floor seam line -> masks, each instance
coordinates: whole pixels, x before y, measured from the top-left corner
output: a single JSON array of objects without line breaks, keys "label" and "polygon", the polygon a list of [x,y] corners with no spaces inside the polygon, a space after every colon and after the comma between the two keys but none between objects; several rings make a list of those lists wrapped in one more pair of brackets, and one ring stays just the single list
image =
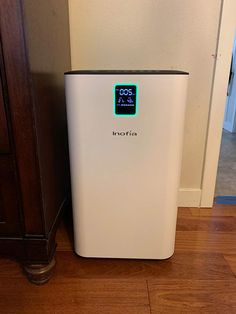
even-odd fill
[{"label": "floor seam line", "polygon": [[148,297],[149,306],[150,314],[152,314],[151,303],[150,297],[149,288],[148,280],[146,280],[146,284]]}]

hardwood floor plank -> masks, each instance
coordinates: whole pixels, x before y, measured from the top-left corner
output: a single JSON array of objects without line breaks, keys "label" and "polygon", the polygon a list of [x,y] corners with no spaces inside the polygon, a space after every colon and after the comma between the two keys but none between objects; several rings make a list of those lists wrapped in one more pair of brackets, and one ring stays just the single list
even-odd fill
[{"label": "hardwood floor plank", "polygon": [[176,236],[176,246],[175,248],[176,252],[188,252],[189,254],[194,252],[197,253],[215,253],[230,254],[236,251],[236,233],[224,232],[215,232],[193,231],[177,231]]},{"label": "hardwood floor plank", "polygon": [[0,258],[0,281],[2,277],[3,278],[14,278],[19,279],[17,278],[22,278],[22,270],[18,262],[10,259],[4,258]]},{"label": "hardwood floor plank", "polygon": [[139,279],[162,278],[170,278],[179,279],[184,278],[189,279],[193,278],[198,279],[212,279],[231,278],[233,275],[229,266],[221,254],[203,254],[175,253],[171,259],[161,261],[153,260],[131,260],[109,259],[90,259],[82,258],[70,252],[57,252],[57,266],[55,271],[62,277],[73,278],[112,279]]},{"label": "hardwood floor plank", "polygon": [[72,226],[73,224],[72,220],[68,220],[70,221],[62,221],[56,235],[57,251],[73,251],[73,233]]},{"label": "hardwood floor plank", "polygon": [[64,304],[63,306],[45,305],[36,308],[31,306],[28,308],[27,306],[20,308],[16,309],[13,307],[5,312],[0,312],[2,314],[150,314],[150,310],[149,306],[121,306],[117,305],[113,306],[96,306],[92,305],[84,306],[74,304],[72,305]]},{"label": "hardwood floor plank", "polygon": [[224,255],[225,260],[226,260],[235,276],[236,278],[236,254],[226,254],[228,255]]},{"label": "hardwood floor plank", "polygon": [[201,314],[210,313],[216,313],[220,314],[225,313],[230,314],[236,313],[236,280],[193,280],[179,280],[177,281],[173,280],[151,281],[148,282],[151,307],[151,314],[157,314],[161,313],[166,314],[174,313],[176,314],[189,313],[203,313]]},{"label": "hardwood floor plank", "polygon": [[79,257],[73,253],[73,244],[72,223],[69,218],[62,223],[57,234],[57,241],[58,245],[56,255],[57,263],[54,276],[50,282],[43,286],[37,286],[30,284],[22,274],[21,267],[14,261],[7,259],[0,259],[0,314],[75,314],[121,314],[198,313],[223,313],[227,314],[236,313],[236,207],[221,206],[212,209],[180,208],[178,214],[175,254],[169,259],[161,261],[151,260],[97,259],[88,259]]},{"label": "hardwood floor plank", "polygon": [[192,217],[192,213],[190,208],[188,207],[179,207],[178,210],[178,217]]},{"label": "hardwood floor plank", "polygon": [[177,224],[177,231],[198,231],[219,232],[235,232],[236,234],[236,217],[225,217],[219,216],[213,218],[215,219],[209,219],[209,217],[203,216],[192,216],[188,217],[179,215],[178,217]]},{"label": "hardwood floor plank", "polygon": [[75,278],[65,278],[58,280],[58,275],[47,284],[43,286],[36,286],[29,283],[25,280],[18,282],[13,279],[2,279],[0,285],[1,292],[0,303],[0,309],[4,309],[4,314],[11,313],[29,314],[36,313],[86,313],[85,310],[95,313],[99,313],[99,309],[104,309],[104,313],[109,313],[110,308],[115,310],[110,313],[121,313],[121,311],[129,313],[150,313],[149,306],[148,292],[145,280],[136,281],[134,282],[126,280],[90,280]]},{"label": "hardwood floor plank", "polygon": [[215,217],[220,216],[224,217],[229,216],[236,217],[236,205],[220,205],[216,204],[212,207],[214,208],[190,208],[190,210],[193,216],[200,216]]},{"label": "hardwood floor plank", "polygon": [[150,314],[150,308],[146,306],[133,307],[121,306],[95,306],[97,307],[91,306],[79,306],[79,308],[71,309],[67,312],[67,308],[58,310],[54,313],[57,314],[73,314],[77,313],[82,314]]}]

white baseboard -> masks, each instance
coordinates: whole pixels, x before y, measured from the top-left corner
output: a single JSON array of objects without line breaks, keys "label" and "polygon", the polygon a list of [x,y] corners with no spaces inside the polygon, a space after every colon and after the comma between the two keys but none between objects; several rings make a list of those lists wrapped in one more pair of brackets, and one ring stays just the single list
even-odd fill
[{"label": "white baseboard", "polygon": [[201,195],[201,189],[180,188],[179,190],[178,205],[180,207],[200,207]]}]

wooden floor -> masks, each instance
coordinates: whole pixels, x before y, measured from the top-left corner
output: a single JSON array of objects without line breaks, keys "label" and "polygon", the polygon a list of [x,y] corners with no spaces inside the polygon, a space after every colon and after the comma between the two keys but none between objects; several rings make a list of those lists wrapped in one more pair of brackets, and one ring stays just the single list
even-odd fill
[{"label": "wooden floor", "polygon": [[183,208],[179,209],[177,229],[176,248],[174,256],[170,260],[160,261],[86,259],[76,256],[72,250],[71,233],[63,223],[58,233],[57,264],[54,277],[45,285],[39,287],[29,283],[22,274],[21,270],[16,262],[5,259],[0,259],[0,314],[7,314],[40,314],[70,314],[74,313],[87,314],[121,314],[172,313],[217,313],[221,314],[236,313],[236,207],[227,205],[221,206],[217,205],[214,209],[199,209]]}]

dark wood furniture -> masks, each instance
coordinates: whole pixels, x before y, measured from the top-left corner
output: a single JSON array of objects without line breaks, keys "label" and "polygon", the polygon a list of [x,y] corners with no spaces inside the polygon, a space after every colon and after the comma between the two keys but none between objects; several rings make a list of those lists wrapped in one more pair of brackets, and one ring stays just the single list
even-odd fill
[{"label": "dark wood furniture", "polygon": [[68,18],[67,1],[0,0],[0,150],[0,254],[15,258],[22,262],[25,271],[31,281],[37,283],[42,283],[47,281],[55,264],[54,258],[55,248],[55,236],[60,216],[67,202],[69,186],[69,179],[66,128],[66,118],[63,81],[63,71],[70,69]]}]

